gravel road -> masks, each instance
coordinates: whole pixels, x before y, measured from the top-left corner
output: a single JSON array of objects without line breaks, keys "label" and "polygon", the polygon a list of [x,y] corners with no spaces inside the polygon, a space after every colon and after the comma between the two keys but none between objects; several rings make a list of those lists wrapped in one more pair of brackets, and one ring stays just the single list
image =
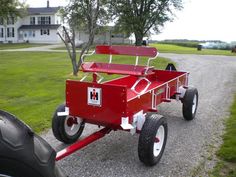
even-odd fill
[{"label": "gravel road", "polygon": [[[138,137],[137,135],[132,136],[128,133],[124,132],[112,132],[104,138],[88,146],[84,149],[66,158],[58,163],[69,177],[87,176],[91,177],[110,176],[123,176],[148,177],[150,176],[167,177],[171,176],[176,177],[180,177],[196,175],[199,169],[197,168],[211,168],[208,164],[202,163],[211,152],[213,145],[218,145],[221,140],[219,137],[223,131],[223,121],[228,114],[229,107],[232,102],[233,91],[236,91],[236,57],[216,56],[190,55],[164,54],[160,56],[169,58],[178,63],[178,70],[190,71],[190,84],[198,88],[199,92],[199,105],[197,114],[195,120],[188,122],[183,119],[180,102],[175,102],[162,104],[159,109],[159,113],[167,117],[169,129],[167,143],[165,151],[160,163],[153,167],[146,167],[139,161],[137,153]],[[50,130],[48,133],[42,136],[56,149],[61,149],[64,145],[54,139]],[[97,129],[97,126],[88,125],[83,133],[83,137]]]}]

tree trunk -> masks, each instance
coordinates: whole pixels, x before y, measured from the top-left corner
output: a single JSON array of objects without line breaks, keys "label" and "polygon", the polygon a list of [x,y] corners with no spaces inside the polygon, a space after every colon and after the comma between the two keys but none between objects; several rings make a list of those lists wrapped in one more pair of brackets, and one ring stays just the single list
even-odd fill
[{"label": "tree trunk", "polygon": [[77,76],[77,74],[79,70],[79,66],[77,65],[76,56],[76,52],[75,37],[75,32],[74,28],[70,29],[72,30],[72,36],[70,42],[71,40],[72,51],[72,55],[71,59],[73,67],[73,75],[76,76]]},{"label": "tree trunk", "polygon": [[94,39],[94,32],[92,32],[89,37],[89,39],[87,43],[83,48],[80,54],[80,58],[78,62],[78,68],[81,66],[82,62],[82,58],[83,54],[87,51],[88,52],[90,47],[93,43]]},{"label": "tree trunk", "polygon": [[[71,60],[73,71],[73,75],[76,76],[77,76],[77,74],[79,70],[79,68],[77,64],[76,58],[76,54],[75,39],[75,32],[76,31],[72,30],[72,37],[71,39],[67,31],[66,30],[66,29],[63,25],[63,30],[65,34],[65,40],[59,32],[57,33],[61,39],[64,43],[66,47],[68,54]],[[71,48],[70,49],[69,43],[71,44]]]},{"label": "tree trunk", "polygon": [[73,75],[76,76],[77,76],[79,70],[77,64],[76,60],[76,56],[74,57],[72,57],[71,60],[73,68]]},{"label": "tree trunk", "polygon": [[141,46],[143,41],[143,35],[140,33],[135,33],[135,45],[137,46]]},{"label": "tree trunk", "polygon": [[73,68],[73,75],[76,76],[77,76],[77,74],[79,70],[79,68],[77,64],[76,57],[76,48],[75,44],[72,44],[71,60]]},{"label": "tree trunk", "polygon": [[100,0],[97,0],[97,4],[95,9],[92,8],[92,4],[91,1],[87,1],[88,4],[87,5],[91,7],[89,9],[88,7],[88,12],[86,13],[88,13],[86,17],[88,21],[88,23],[89,39],[87,43],[83,48],[81,52],[80,57],[78,63],[78,67],[80,67],[82,63],[82,58],[84,53],[89,51],[91,45],[93,44],[94,40],[95,33],[97,20],[98,19],[100,4]]}]

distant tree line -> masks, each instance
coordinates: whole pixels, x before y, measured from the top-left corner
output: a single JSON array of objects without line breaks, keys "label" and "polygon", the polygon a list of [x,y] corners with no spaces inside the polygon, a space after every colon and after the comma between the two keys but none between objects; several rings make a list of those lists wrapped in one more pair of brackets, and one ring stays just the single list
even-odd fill
[{"label": "distant tree line", "polygon": [[231,50],[236,44],[234,43],[227,43],[220,40],[196,40],[178,39],[167,39],[169,40],[164,40],[160,41],[154,40],[149,41],[149,43],[169,44],[180,46],[187,47],[196,48],[199,46],[197,45],[202,45],[204,49],[205,48],[212,49],[227,50]]}]

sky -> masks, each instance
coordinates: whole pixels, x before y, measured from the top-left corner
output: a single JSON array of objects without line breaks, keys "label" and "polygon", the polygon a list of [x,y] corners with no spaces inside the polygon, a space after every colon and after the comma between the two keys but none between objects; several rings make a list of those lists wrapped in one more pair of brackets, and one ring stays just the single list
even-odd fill
[{"label": "sky", "polygon": [[[152,35],[150,39],[160,40],[169,39],[180,39],[203,40],[220,40],[228,42],[236,41],[236,17],[235,13],[236,5],[236,0],[184,0],[184,9],[175,13],[176,16],[173,22],[166,23],[160,34],[156,35]],[[46,6],[46,0],[25,0],[27,4],[31,7],[42,7]],[[62,6],[67,4],[69,0],[50,0],[50,6]]]}]

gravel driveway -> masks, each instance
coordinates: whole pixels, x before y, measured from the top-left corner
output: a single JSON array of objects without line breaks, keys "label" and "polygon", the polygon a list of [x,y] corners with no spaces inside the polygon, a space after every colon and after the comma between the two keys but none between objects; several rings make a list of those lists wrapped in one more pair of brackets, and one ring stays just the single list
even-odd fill
[{"label": "gravel driveway", "polygon": [[[162,104],[159,109],[159,113],[168,118],[169,132],[165,151],[160,163],[153,167],[146,167],[139,161],[137,153],[138,137],[137,135],[132,136],[128,133],[124,132],[112,132],[104,138],[88,146],[84,149],[66,158],[58,163],[69,177],[87,176],[91,177],[110,176],[129,176],[142,177],[155,176],[168,177],[166,176],[180,177],[194,175],[198,170],[208,164],[201,165],[210,153],[212,145],[218,145],[221,140],[219,137],[223,131],[222,121],[228,114],[228,110],[232,100],[233,92],[236,91],[236,57],[216,56],[190,55],[164,54],[160,56],[169,58],[178,63],[178,70],[190,71],[190,85],[196,86],[199,91],[199,105],[197,114],[195,120],[188,122],[183,119],[181,108],[182,104],[175,102]],[[58,150],[64,146],[54,138],[50,130],[44,137],[54,147]],[[83,134],[84,137],[97,129],[97,126],[88,125]]]}]

